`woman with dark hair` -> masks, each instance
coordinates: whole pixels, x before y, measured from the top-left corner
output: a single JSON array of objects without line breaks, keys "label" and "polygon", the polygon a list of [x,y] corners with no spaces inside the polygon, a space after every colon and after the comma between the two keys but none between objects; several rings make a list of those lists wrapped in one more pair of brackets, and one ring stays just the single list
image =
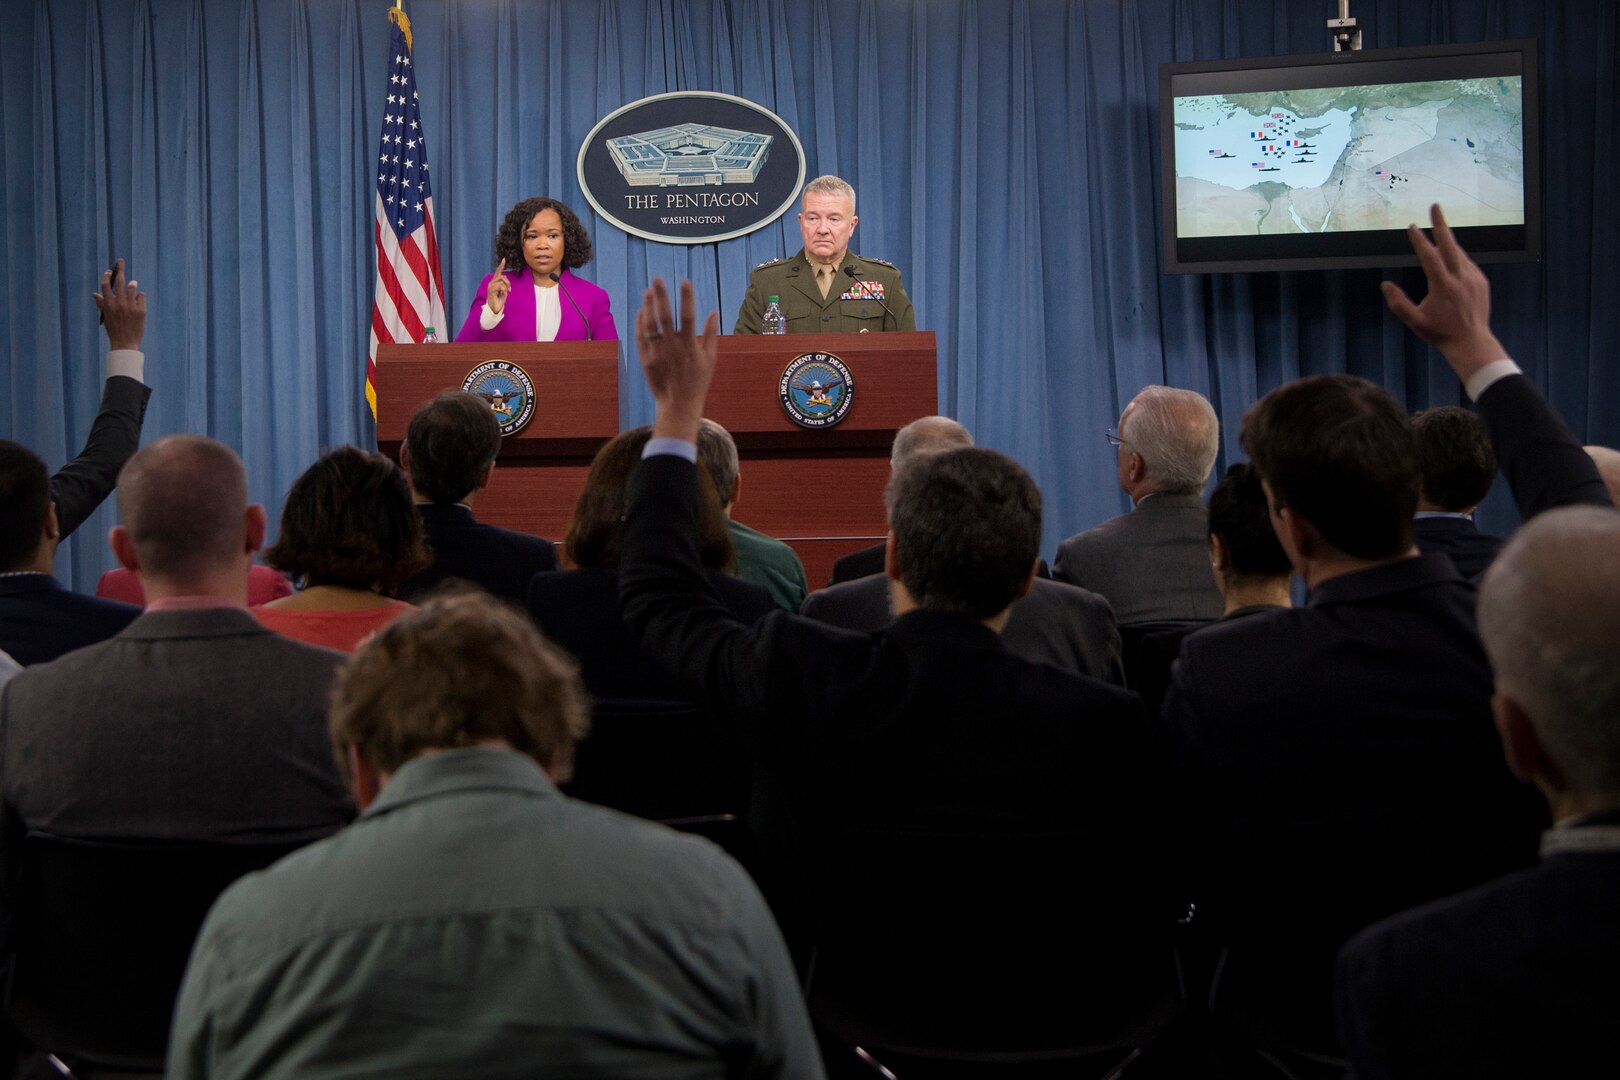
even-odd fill
[{"label": "woman with dark hair", "polygon": [[[626,509],[631,476],[652,433],[645,425],[619,434],[596,454],[564,540],[564,559],[573,569],[539,573],[531,580],[528,597],[529,611],[546,636],[579,659],[587,690],[600,705],[666,705],[692,702],[694,695],[642,651],[621,618],[618,595],[620,525]],[[720,600],[741,620],[750,624],[774,608],[768,590],[725,573],[735,565],[735,551],[720,500],[700,470],[701,507],[699,537],[702,560]]]},{"label": "woman with dark hair", "polygon": [[1208,513],[1209,552],[1215,581],[1225,601],[1223,620],[1291,606],[1290,585],[1292,567],[1271,523],[1269,508],[1258,472],[1248,462],[1230,465],[1209,498]]},{"label": "woman with dark hair", "polygon": [[571,272],[592,258],[591,238],[573,211],[558,200],[535,196],[518,202],[506,215],[495,239],[496,269],[480,283],[467,318],[456,337],[457,341],[488,341],[618,340],[607,292]]},{"label": "woman with dark hair", "polygon": [[284,572],[301,586],[297,593],[250,609],[263,625],[291,638],[342,651],[351,651],[375,630],[415,607],[392,598],[400,585],[431,563],[420,522],[402,471],[386,457],[345,445],[322,456],[294,482],[285,501],[278,540],[263,556],[266,563]]}]

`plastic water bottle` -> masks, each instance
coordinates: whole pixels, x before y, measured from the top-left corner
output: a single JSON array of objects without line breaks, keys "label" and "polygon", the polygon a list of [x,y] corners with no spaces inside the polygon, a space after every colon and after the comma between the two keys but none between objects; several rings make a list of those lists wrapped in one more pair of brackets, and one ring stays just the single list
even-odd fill
[{"label": "plastic water bottle", "polygon": [[421,343],[428,344],[440,343],[435,327],[427,325],[424,329],[424,336]]},{"label": "plastic water bottle", "polygon": [[787,320],[780,306],[779,296],[773,296],[768,297],[768,304],[763,316],[761,330],[762,334],[787,334]]}]

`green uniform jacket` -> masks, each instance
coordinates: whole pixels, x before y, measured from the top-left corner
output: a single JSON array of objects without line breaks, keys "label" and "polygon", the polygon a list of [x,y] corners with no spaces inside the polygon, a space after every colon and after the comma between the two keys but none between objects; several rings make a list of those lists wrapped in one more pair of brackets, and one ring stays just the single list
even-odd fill
[{"label": "green uniform jacket", "polygon": [[[795,256],[762,264],[754,269],[733,332],[737,334],[760,334],[763,316],[770,296],[777,296],[788,321],[788,333],[851,333],[917,329],[913,306],[904,288],[900,270],[889,262],[847,253],[826,299],[822,297],[805,252],[801,249]],[[870,297],[862,283],[872,283],[870,291],[881,292],[893,318],[877,300]],[[857,276],[848,277],[846,270],[853,268]]]}]

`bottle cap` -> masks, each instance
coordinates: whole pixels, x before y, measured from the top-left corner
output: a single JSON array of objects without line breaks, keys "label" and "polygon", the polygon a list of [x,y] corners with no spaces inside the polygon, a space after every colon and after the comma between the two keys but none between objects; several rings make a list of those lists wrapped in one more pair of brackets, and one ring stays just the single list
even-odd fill
[{"label": "bottle cap", "polygon": [[779,296],[773,295],[768,297],[768,302],[773,303],[779,302]]}]

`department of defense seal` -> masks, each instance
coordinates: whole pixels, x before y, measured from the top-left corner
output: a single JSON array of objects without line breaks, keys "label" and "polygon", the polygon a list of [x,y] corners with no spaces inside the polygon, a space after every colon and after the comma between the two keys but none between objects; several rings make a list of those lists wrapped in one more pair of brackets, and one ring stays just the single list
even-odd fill
[{"label": "department of defense seal", "polygon": [[795,357],[786,367],[779,381],[779,396],[785,412],[792,421],[805,428],[818,429],[834,426],[845,418],[852,404],[854,387],[850,372],[841,359],[831,353],[809,352]]},{"label": "department of defense seal", "polygon": [[488,403],[500,424],[502,437],[516,434],[531,420],[535,410],[535,395],[532,380],[522,368],[512,362],[496,360],[481,364],[468,373],[461,387],[463,391],[476,395]]}]

